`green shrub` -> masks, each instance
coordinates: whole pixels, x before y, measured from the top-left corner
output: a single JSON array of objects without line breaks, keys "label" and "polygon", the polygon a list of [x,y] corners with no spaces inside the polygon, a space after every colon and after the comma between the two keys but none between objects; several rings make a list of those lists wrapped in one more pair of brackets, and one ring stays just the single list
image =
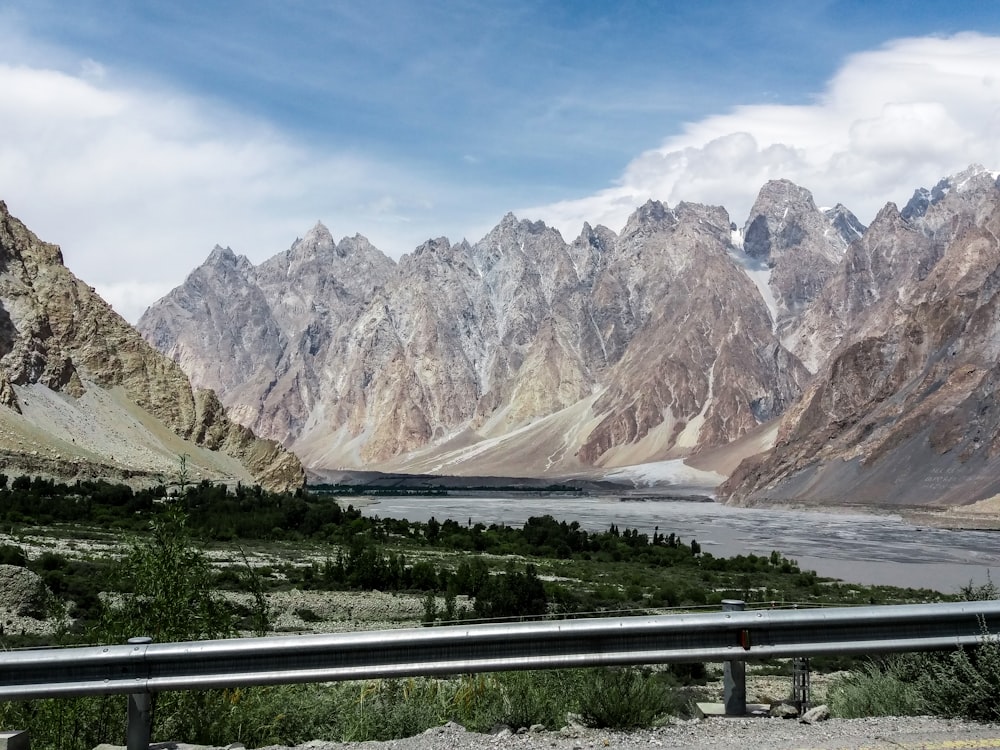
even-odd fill
[{"label": "green shrub", "polygon": [[924,660],[924,671],[921,687],[932,711],[937,714],[950,717],[959,717],[978,721],[993,722],[1000,720],[1000,704],[997,699],[1000,694],[1000,640],[986,630],[984,625],[980,645],[971,649],[961,649],[945,654],[929,655]]},{"label": "green shrub", "polygon": [[627,729],[650,727],[667,714],[678,712],[676,693],[666,682],[664,675],[631,668],[591,670],[582,688],[580,699],[580,714],[587,725],[597,728]]},{"label": "green shrub", "polygon": [[576,671],[515,671],[467,678],[460,686],[454,699],[453,719],[474,731],[489,731],[502,724],[515,731],[538,724],[551,728],[557,728],[566,725],[566,713],[577,710],[576,696],[580,673]]},{"label": "green shrub", "polygon": [[861,718],[871,716],[893,716],[916,715],[924,713],[926,705],[920,685],[913,672],[919,668],[912,657],[892,657],[882,663],[871,662],[834,681],[828,691],[828,703],[833,714],[845,718]]},{"label": "green shrub", "polygon": [[[831,686],[829,693],[831,709],[837,715],[849,717],[927,713],[983,721],[1000,721],[1000,706],[996,699],[1000,692],[1000,638],[988,632],[984,621],[978,646],[951,651],[898,656],[854,671]],[[970,601],[997,599],[1000,591],[990,579],[983,585],[970,584],[962,589],[963,598]]]}]

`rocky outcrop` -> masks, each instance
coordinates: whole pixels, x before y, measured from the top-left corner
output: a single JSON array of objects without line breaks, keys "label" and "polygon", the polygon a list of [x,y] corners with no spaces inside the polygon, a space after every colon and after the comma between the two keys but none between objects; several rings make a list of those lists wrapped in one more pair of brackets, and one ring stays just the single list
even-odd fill
[{"label": "rocky outcrop", "polygon": [[0,611],[7,612],[19,617],[31,617],[39,620],[45,616],[45,605],[47,598],[47,591],[40,577],[26,568],[13,565],[0,565]]},{"label": "rocky outcrop", "polygon": [[651,438],[674,454],[728,443],[782,412],[797,396],[808,373],[775,339],[766,307],[751,283],[729,256],[729,218],[723,209],[682,203],[673,211],[658,203],[649,203],[632,216],[602,274],[614,279],[610,284],[628,291],[622,295],[622,306],[635,329],[624,352],[606,374],[604,390],[592,410],[602,417],[583,443],[580,456],[588,463],[604,462],[634,444]]},{"label": "rocky outcrop", "polygon": [[905,213],[887,205],[860,241],[853,244],[837,277],[823,290],[823,310],[830,319],[839,318],[844,332],[828,360],[801,399],[783,418],[774,449],[744,462],[721,489],[735,501],[749,503],[791,499],[841,503],[950,505],[971,503],[1000,493],[1000,413],[994,395],[1000,376],[1000,189],[994,178],[979,167],[945,181],[926,197],[920,191]]},{"label": "rocky outcrop", "polygon": [[[0,204],[0,373],[0,403],[23,420],[0,414],[0,440],[12,455],[20,444],[43,446],[43,452],[59,455],[69,476],[76,475],[71,457],[88,464],[100,463],[104,449],[96,443],[98,432],[85,426],[96,420],[106,427],[104,434],[117,433],[122,443],[149,444],[148,458],[134,464],[108,459],[111,473],[126,471],[161,475],[180,453],[190,450],[194,466],[203,463],[206,476],[233,469],[216,466],[207,451],[221,451],[245,464],[248,478],[275,489],[301,485],[304,477],[300,462],[274,442],[258,440],[249,430],[230,421],[213,393],[194,391],[180,367],[154,349],[92,290],[65,269],[59,247],[41,241]],[[112,425],[107,413],[87,412],[91,404],[117,402],[127,423]],[[177,451],[155,432],[162,428],[190,445],[177,444]],[[56,432],[58,448],[44,435],[50,427]],[[124,413],[135,408],[142,411],[125,418]],[[31,433],[30,440],[17,440],[26,431]],[[44,458],[35,447],[33,458]]]}]

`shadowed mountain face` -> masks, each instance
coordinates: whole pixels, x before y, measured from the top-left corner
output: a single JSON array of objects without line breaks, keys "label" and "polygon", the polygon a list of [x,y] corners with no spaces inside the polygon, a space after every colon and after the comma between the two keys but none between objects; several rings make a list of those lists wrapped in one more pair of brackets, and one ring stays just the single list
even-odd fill
[{"label": "shadowed mountain face", "polygon": [[181,286],[151,308],[138,325],[144,336],[180,364],[197,385],[212,387],[241,422],[293,449],[310,468],[469,474],[562,476],[679,457],[735,465],[726,445],[743,456],[767,449],[744,462],[720,491],[736,501],[796,500],[838,503],[965,503],[997,493],[992,481],[998,439],[992,391],[1000,349],[995,306],[998,189],[994,175],[972,168],[917,194],[902,212],[889,203],[867,229],[843,206],[821,211],[805,189],[779,179],[764,185],[741,232],[722,208],[682,203],[672,208],[653,200],[636,210],[620,233],[589,225],[569,244],[552,228],[508,215],[479,243],[432,240],[394,264],[360,237],[335,242],[322,224],[260,267],[219,247]]},{"label": "shadowed mountain face", "polygon": [[828,503],[962,505],[1000,493],[1000,411],[995,396],[1000,367],[1000,191],[993,176],[975,168],[940,183],[932,195],[920,190],[903,213],[888,204],[860,240],[852,244],[841,266],[810,312],[814,320],[829,320],[831,353],[800,400],[782,419],[775,446],[765,454],[746,460],[721,489],[741,503],[802,499]]},{"label": "shadowed mountain face", "polygon": [[301,485],[304,476],[300,461],[271,441],[258,440],[249,430],[230,421],[212,391],[194,391],[180,368],[152,347],[85,284],[65,269],[59,247],[40,241],[0,203],[0,449],[8,471],[56,476],[60,478],[167,479],[177,474],[179,456],[188,456],[189,477],[240,480],[279,490]]}]

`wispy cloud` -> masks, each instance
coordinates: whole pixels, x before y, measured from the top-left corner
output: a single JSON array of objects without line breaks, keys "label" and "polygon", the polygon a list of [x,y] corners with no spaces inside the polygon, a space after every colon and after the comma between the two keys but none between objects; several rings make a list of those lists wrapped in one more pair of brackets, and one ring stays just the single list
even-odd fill
[{"label": "wispy cloud", "polygon": [[321,217],[335,233],[353,234],[363,228],[376,245],[397,256],[430,236],[463,227],[440,226],[451,201],[448,187],[360,155],[310,150],[262,124],[178,92],[161,89],[148,91],[107,84],[90,65],[79,75],[45,69],[0,64],[0,123],[0,188],[12,211],[45,239],[62,244],[68,267],[99,290],[120,313],[134,321],[146,306],[177,284],[205,258],[214,243],[227,244],[258,262],[282,249]]},{"label": "wispy cloud", "polygon": [[587,197],[524,209],[522,214],[547,220],[569,236],[575,236],[585,220],[619,229],[633,209],[650,198],[676,203],[681,200],[722,204],[741,225],[762,183],[771,178],[788,178],[810,189],[820,204],[843,202],[867,222],[887,200],[905,201],[914,189],[977,162],[994,169],[1000,168],[1000,37],[964,33],[944,38],[926,37],[899,40],[849,58],[813,103],[793,106],[769,104],[737,107],[728,112],[688,124],[681,134],[668,138],[661,146],[635,157],[615,184]]}]

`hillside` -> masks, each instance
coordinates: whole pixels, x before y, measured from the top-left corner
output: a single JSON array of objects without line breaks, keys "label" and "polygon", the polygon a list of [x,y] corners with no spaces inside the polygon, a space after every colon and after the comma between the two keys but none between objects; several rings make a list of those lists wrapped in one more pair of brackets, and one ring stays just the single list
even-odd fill
[{"label": "hillside", "polygon": [[176,481],[181,471],[182,456],[187,480],[240,481],[282,490],[302,485],[304,474],[299,460],[272,441],[257,439],[250,430],[231,421],[213,392],[193,389],[180,367],[154,350],[87,285],[65,268],[59,247],[39,240],[0,203],[0,448],[5,472],[36,474],[66,479],[99,477],[143,482]]}]

